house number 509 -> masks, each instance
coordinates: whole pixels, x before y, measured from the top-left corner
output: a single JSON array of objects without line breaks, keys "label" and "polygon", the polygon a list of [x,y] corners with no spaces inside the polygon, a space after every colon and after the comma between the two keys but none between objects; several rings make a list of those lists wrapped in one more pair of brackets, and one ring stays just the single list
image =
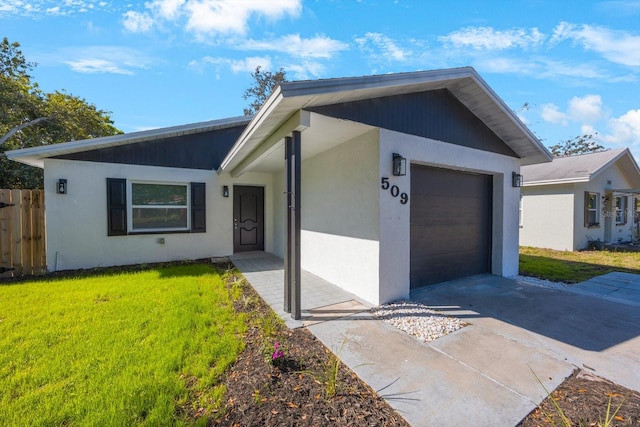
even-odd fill
[{"label": "house number 509", "polygon": [[394,198],[400,197],[400,204],[406,204],[409,198],[406,192],[401,193],[399,187],[396,185],[391,185],[388,177],[381,177],[381,188],[384,190],[388,190]]}]

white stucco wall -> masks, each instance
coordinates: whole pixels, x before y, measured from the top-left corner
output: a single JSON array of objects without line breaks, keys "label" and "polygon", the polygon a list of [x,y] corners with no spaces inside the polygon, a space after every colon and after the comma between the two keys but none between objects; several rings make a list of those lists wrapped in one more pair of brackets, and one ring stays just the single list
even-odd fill
[{"label": "white stucco wall", "polygon": [[[615,218],[615,208],[613,197],[603,200],[604,196],[610,194],[611,190],[631,188],[630,184],[616,163],[596,176],[588,183],[576,184],[575,240],[574,249],[582,249],[586,247],[589,240],[595,240],[599,239],[608,243],[617,243],[619,238],[623,241],[630,241],[633,231],[633,218],[629,217],[625,224],[617,224]],[[600,227],[584,227],[584,191],[598,192],[601,196],[600,200],[601,206]],[[631,209],[632,197],[627,197],[627,209]]]},{"label": "white stucco wall", "polygon": [[[226,173],[219,176],[213,171],[197,170],[47,159],[45,163],[45,207],[47,226],[47,268],[51,271],[60,270],[202,258],[229,255],[233,253],[233,194],[228,198],[222,197],[222,186],[228,184],[232,193],[234,184],[256,185],[265,187],[265,219],[273,218],[273,193],[272,176],[267,174],[246,174],[232,181]],[[107,236],[106,178],[124,178],[130,180],[139,180],[169,182],[206,182],[207,233],[190,233],[119,236]],[[265,220],[265,251],[273,251],[273,221]],[[64,195],[56,194],[56,181],[61,178],[67,179],[68,193]],[[165,239],[164,245],[157,242],[161,236]]]},{"label": "white stucco wall", "polygon": [[378,285],[379,236],[378,229],[378,133],[373,131],[361,137],[351,140],[303,161],[301,166],[302,176],[301,264],[302,268],[339,286],[373,304],[379,304]]},{"label": "white stucco wall", "polygon": [[[574,240],[574,213],[577,205],[583,206],[583,200],[575,201],[575,187],[572,183],[563,185],[526,187],[521,188],[523,199],[523,220],[520,229],[520,245],[561,250],[573,250]],[[580,224],[583,224],[583,217],[581,213]]]},{"label": "white stucco wall", "polygon": [[[633,235],[635,226],[631,214],[625,224],[616,224],[613,197],[605,198],[614,189],[632,188],[630,184],[618,166],[614,164],[588,182],[568,184],[555,184],[523,187],[523,222],[520,232],[520,245],[570,251],[585,249],[591,239],[614,244],[619,239],[629,241]],[[586,227],[584,223],[585,195],[586,191],[599,193],[600,213],[599,226]],[[625,196],[627,200],[627,209],[632,209],[633,197]]]},{"label": "white stucco wall", "polygon": [[[520,167],[519,159],[511,157],[387,130],[380,129],[380,148],[378,190],[380,194],[380,278],[379,301],[386,302],[394,299],[409,297],[410,288],[410,204],[401,204],[398,198],[394,198],[388,190],[380,189],[380,178],[389,177],[390,183],[399,187],[400,191],[410,194],[410,170],[409,163],[480,173],[493,176],[493,209],[492,274],[510,276],[518,274],[518,219],[519,189],[511,187],[511,175],[513,171],[518,172]],[[407,176],[392,177],[392,155],[395,151],[407,159]]]}]

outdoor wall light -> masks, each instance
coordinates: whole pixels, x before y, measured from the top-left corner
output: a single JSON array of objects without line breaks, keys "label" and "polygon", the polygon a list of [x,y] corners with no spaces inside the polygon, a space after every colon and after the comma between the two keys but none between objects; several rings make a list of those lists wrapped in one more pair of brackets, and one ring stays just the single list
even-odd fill
[{"label": "outdoor wall light", "polygon": [[226,185],[225,184],[222,188],[222,194],[225,198],[229,197],[229,187]]},{"label": "outdoor wall light", "polygon": [[397,153],[393,153],[393,175],[396,176],[405,176],[406,174],[406,158],[402,157],[401,155]]},{"label": "outdoor wall light", "polygon": [[514,172],[512,172],[512,186],[517,188],[522,187],[523,181],[523,177],[521,174]]},{"label": "outdoor wall light", "polygon": [[59,179],[57,182],[57,186],[56,190],[58,194],[66,194],[67,192],[67,180],[65,179]]}]

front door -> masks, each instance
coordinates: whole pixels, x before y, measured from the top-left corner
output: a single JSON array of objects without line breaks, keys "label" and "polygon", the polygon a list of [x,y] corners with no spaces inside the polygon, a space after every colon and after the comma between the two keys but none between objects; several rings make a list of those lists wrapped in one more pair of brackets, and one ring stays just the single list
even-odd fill
[{"label": "front door", "polygon": [[233,201],[234,205],[233,209],[234,231],[234,252],[264,250],[264,189],[261,187],[249,186],[233,186]]}]

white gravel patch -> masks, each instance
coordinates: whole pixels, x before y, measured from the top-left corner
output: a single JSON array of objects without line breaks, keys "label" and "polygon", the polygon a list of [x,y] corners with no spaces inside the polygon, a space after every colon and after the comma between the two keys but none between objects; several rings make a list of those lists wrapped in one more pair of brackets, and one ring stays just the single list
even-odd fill
[{"label": "white gravel patch", "polygon": [[516,275],[508,278],[533,285],[538,286],[556,289],[563,289],[571,285],[564,282],[555,282],[547,280],[535,278],[535,277]]},{"label": "white gravel patch", "polygon": [[429,342],[462,328],[467,324],[454,317],[446,316],[439,312],[434,310],[423,304],[410,301],[398,301],[391,303],[382,305],[372,308],[371,311],[374,316],[416,338],[423,342]]}]

